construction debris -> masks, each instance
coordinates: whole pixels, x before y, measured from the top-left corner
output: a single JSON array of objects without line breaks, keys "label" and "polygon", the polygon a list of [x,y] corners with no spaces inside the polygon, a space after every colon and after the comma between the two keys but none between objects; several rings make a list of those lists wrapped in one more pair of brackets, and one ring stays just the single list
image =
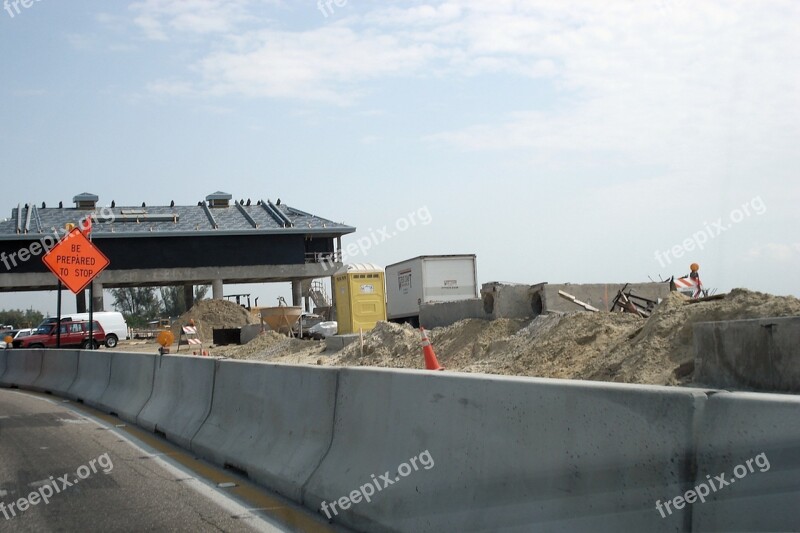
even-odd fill
[{"label": "construction debris", "polygon": [[[655,306],[647,319],[642,315],[645,305],[638,306],[636,312],[600,312],[546,313],[532,320],[514,319],[464,319],[450,326],[428,330],[428,336],[440,364],[449,371],[669,385],[691,384],[694,368],[692,325],[700,322],[800,315],[800,298],[776,296],[737,288],[728,294],[693,300],[675,291]],[[424,368],[424,360],[421,355],[419,331],[408,325],[379,322],[375,328],[364,335],[363,350],[357,341],[334,353],[325,352],[325,343],[288,338],[273,332],[262,334],[246,345],[212,348],[212,355],[283,363],[344,366],[373,366],[393,368]],[[621,290],[630,303],[637,295]],[[198,303],[197,316],[208,318]],[[241,309],[231,303],[235,309],[223,311],[234,313]]]},{"label": "construction debris", "polygon": [[631,313],[641,317],[649,317],[658,303],[658,301],[635,295],[631,289],[626,294],[625,290],[629,284],[626,284],[618,293],[609,309],[613,312],[618,311]]},{"label": "construction debris", "polygon": [[595,312],[599,312],[599,309],[589,304],[576,299],[576,297],[564,291],[560,290],[558,292],[559,296],[571,301],[576,304],[584,308],[589,311]]}]

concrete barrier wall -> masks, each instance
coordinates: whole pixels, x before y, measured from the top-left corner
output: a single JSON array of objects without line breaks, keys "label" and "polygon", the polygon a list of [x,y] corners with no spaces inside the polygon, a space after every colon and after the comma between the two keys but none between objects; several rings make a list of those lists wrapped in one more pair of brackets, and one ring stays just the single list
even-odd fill
[{"label": "concrete barrier wall", "polygon": [[[77,355],[77,377],[65,393],[164,434],[206,459],[246,471],[251,479],[318,512],[324,500],[334,521],[360,531],[629,531],[800,530],[796,505],[800,497],[800,396],[726,392],[575,381],[375,369],[322,368],[170,356],[160,359],[152,355],[99,351],[64,352]],[[50,383],[61,390],[73,373],[72,357],[36,350],[15,350],[5,353],[2,383],[28,388]],[[723,473],[730,482],[749,459],[754,470],[706,498],[661,516],[656,507]],[[343,507],[341,499],[369,486],[370,500]]]},{"label": "concrete barrier wall", "polygon": [[0,379],[0,385],[7,386],[16,386],[22,388],[29,388],[36,380],[41,373],[43,353],[45,351],[41,349],[13,349],[7,352],[6,361],[6,371]]},{"label": "concrete barrier wall", "polygon": [[154,373],[156,356],[151,354],[115,352],[111,354],[111,367],[108,385],[97,403],[97,407],[110,413],[116,413],[121,419],[135,424],[139,413],[150,398],[153,388]]},{"label": "concrete barrier wall", "polygon": [[[693,531],[800,531],[800,440],[800,397],[791,395],[719,392],[708,399],[703,416],[697,452],[697,483],[715,481],[719,488],[711,491],[711,495],[705,503],[696,502],[693,506]],[[730,484],[725,486],[715,477],[724,473]]]},{"label": "concrete barrier wall", "polygon": [[233,361],[220,361],[217,368],[211,413],[191,443],[191,449],[200,456],[222,465],[230,465],[247,472],[250,478],[296,501],[300,500],[301,488],[322,459],[331,441],[337,377],[337,369],[293,366]]},{"label": "concrete barrier wall", "polygon": [[557,291],[561,290],[574,296],[579,300],[589,304],[603,311],[609,311],[615,297],[620,290],[632,291],[634,295],[656,301],[667,298],[670,292],[670,286],[668,282],[652,282],[648,283],[630,283],[625,289],[625,284],[543,284],[537,287],[541,295],[543,312],[569,312],[584,311],[584,308],[560,296]]},{"label": "concrete barrier wall", "polygon": [[137,424],[149,430],[163,432],[168,439],[186,448],[190,447],[191,440],[207,417],[211,409],[216,361],[207,357],[173,356],[167,355],[156,359],[153,394],[137,417]]},{"label": "concrete barrier wall", "polygon": [[437,327],[441,327],[448,326],[463,319],[472,318],[478,318],[483,319],[489,316],[484,310],[484,302],[480,299],[471,299],[453,302],[445,302],[420,305],[420,312],[419,321],[422,326],[429,329]]},{"label": "concrete barrier wall", "polygon": [[10,350],[4,349],[0,351],[0,384],[2,383],[2,379],[4,372],[5,374],[7,356]]},{"label": "concrete barrier wall", "polygon": [[111,355],[104,351],[91,351],[85,350],[79,352],[77,377],[64,395],[68,398],[85,403],[96,408],[109,383],[111,366]]},{"label": "concrete barrier wall", "polygon": [[42,370],[39,376],[31,387],[33,390],[58,394],[65,395],[77,376],[78,368],[79,350],[47,350],[43,352],[42,366]]},{"label": "concrete barrier wall", "polygon": [[693,329],[695,356],[695,381],[717,388],[745,389],[776,392],[800,392],[800,317],[785,317],[760,319],[696,323]]},{"label": "concrete barrier wall", "polygon": [[[446,531],[675,531],[675,524],[663,520],[655,510],[655,502],[681,490],[690,477],[693,445],[693,418],[698,404],[706,401],[704,392],[688,389],[540,379],[513,378],[370,369],[340,369],[334,438],[330,451],[305,488],[305,505],[319,511],[321,502],[343,497],[387,473],[395,483],[375,493],[371,503],[361,503],[339,513],[334,520],[357,530],[433,532]],[[427,450],[434,462],[433,468],[414,471],[402,479],[397,467]]]}]

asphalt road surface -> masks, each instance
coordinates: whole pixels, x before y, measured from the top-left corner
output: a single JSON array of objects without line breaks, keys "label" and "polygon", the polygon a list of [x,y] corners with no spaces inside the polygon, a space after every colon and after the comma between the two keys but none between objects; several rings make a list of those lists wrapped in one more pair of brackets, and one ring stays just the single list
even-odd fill
[{"label": "asphalt road surface", "polygon": [[3,389],[0,393],[0,531],[72,532],[77,531],[129,532],[158,531],[238,531],[322,532],[334,530],[310,513],[225,471],[206,464],[166,442],[116,419],[54,397]]}]

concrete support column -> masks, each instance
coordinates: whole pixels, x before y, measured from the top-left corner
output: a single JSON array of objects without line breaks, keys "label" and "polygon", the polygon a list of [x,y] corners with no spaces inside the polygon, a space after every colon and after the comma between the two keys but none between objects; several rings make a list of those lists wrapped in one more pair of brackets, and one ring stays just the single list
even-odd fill
[{"label": "concrete support column", "polygon": [[193,290],[193,284],[185,284],[183,290],[184,288],[184,293],[185,307],[184,311],[187,311],[192,308],[193,304],[194,295]]},{"label": "concrete support column", "polygon": [[76,295],[76,313],[87,313],[86,290],[84,290]]},{"label": "concrete support column", "polygon": [[293,280],[291,283],[292,289],[292,306],[302,306],[302,290],[301,281],[297,280]]},{"label": "concrete support column", "polygon": [[336,242],[335,251],[337,252],[341,252],[342,246],[342,237],[340,236],[338,237],[336,237]]},{"label": "concrete support column", "polygon": [[105,311],[104,307],[103,288],[103,284],[98,281],[92,281],[93,293],[92,299],[93,305],[93,312],[98,312]]},{"label": "concrete support column", "polygon": [[217,279],[212,281],[212,298],[218,300],[223,299],[223,283],[221,279]]}]

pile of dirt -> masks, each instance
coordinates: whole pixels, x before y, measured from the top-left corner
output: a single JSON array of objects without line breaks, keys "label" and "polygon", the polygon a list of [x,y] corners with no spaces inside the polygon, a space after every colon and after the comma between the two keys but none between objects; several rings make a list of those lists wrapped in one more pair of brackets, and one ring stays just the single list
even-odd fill
[{"label": "pile of dirt", "polygon": [[[477,319],[465,319],[445,328],[436,328],[429,331],[429,338],[434,346],[440,364],[448,369],[457,370],[490,352],[494,343],[515,333],[527,323],[525,320],[499,319],[492,321]],[[352,343],[339,352],[337,364],[349,366],[370,366],[412,368],[424,368],[420,331],[407,324],[399,324],[379,322],[374,329],[364,336],[363,356],[359,341]]]},{"label": "pile of dirt", "polygon": [[325,341],[304,340],[288,337],[273,331],[265,331],[246,344],[242,345],[232,345],[217,347],[212,350],[213,355],[235,359],[266,361],[301,364],[299,363],[321,364],[319,355],[326,349]]},{"label": "pile of dirt", "polygon": [[[693,325],[699,322],[789,316],[800,316],[800,298],[775,296],[743,289],[736,289],[719,300],[691,301],[677,293],[671,293],[647,319],[628,313],[586,312],[546,314],[529,321],[506,319],[492,320],[466,319],[444,328],[436,328],[428,332],[440,363],[449,371],[453,371],[653,384],[683,384],[691,382],[693,370]],[[276,361],[351,366],[371,366],[401,368],[424,368],[419,331],[408,325],[381,322],[364,337],[363,349],[358,340],[334,355],[322,355],[324,343],[311,343],[268,333],[240,348],[240,353],[231,357]]]},{"label": "pile of dirt", "polygon": [[226,300],[207,299],[196,303],[192,308],[182,315],[172,324],[171,331],[177,340],[180,335],[182,326],[188,325],[191,319],[194,323],[198,329],[198,333],[204,344],[212,343],[213,336],[213,329],[230,328],[238,328],[256,322],[247,310],[236,304]]},{"label": "pile of dirt", "polygon": [[626,342],[642,326],[644,319],[628,313],[598,313],[578,312],[564,315],[556,314],[539,316],[514,336],[501,342],[494,350],[498,355],[472,365],[463,370],[512,375],[578,379],[590,379],[597,367],[606,367],[614,364],[608,356]]},{"label": "pile of dirt", "polygon": [[655,311],[632,340],[619,346],[610,355],[614,363],[588,376],[589,379],[610,380],[640,383],[681,384],[690,382],[693,369],[693,325],[702,322],[792,316],[800,316],[800,299],[788,296],[778,296],[742,289],[735,289],[720,300],[691,302],[677,293],[673,293],[659,305]]},{"label": "pile of dirt", "polygon": [[379,322],[370,332],[364,335],[363,356],[361,343],[357,340],[341,350],[335,359],[337,364],[345,366],[369,366],[413,368],[419,364],[420,344],[420,332],[407,324],[398,324],[386,322]]}]

